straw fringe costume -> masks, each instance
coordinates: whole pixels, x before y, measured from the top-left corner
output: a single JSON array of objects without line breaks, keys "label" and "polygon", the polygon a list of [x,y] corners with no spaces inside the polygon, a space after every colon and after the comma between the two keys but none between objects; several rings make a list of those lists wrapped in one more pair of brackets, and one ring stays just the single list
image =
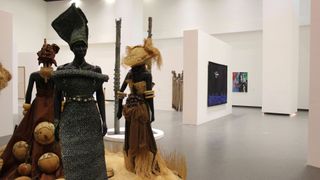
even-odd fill
[{"label": "straw fringe costume", "polygon": [[[125,81],[122,85],[120,92],[118,92],[118,97],[120,101],[119,105],[118,118],[121,117],[121,110],[125,118],[125,134],[124,151],[125,165],[128,170],[144,178],[150,178],[155,175],[160,175],[165,170],[165,164],[161,159],[158,153],[156,144],[151,127],[151,122],[154,121],[154,110],[153,103],[154,91],[152,91],[152,86],[153,86],[151,73],[146,69],[146,65],[151,63],[152,60],[156,60],[159,66],[161,63],[161,56],[159,51],[153,47],[151,39],[146,39],[143,46],[127,47],[127,55],[124,59],[123,64],[131,67],[131,69],[127,75]],[[127,95],[123,92],[126,88],[129,84],[130,92],[126,100],[126,104],[122,108],[122,99]]]}]

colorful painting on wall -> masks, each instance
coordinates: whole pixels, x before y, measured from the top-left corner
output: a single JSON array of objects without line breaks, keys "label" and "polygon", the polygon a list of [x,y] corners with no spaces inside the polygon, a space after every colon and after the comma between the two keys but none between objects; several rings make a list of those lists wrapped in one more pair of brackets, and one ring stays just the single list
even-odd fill
[{"label": "colorful painting on wall", "polygon": [[238,92],[247,93],[248,91],[248,72],[233,72],[233,92]]},{"label": "colorful painting on wall", "polygon": [[207,103],[208,107],[227,103],[227,66],[225,65],[209,62],[208,67],[208,101]]}]

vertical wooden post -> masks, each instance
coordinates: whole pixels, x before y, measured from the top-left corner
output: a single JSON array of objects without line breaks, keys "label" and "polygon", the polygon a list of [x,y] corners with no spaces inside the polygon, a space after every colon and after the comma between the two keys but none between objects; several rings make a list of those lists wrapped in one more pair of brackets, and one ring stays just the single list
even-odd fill
[{"label": "vertical wooden post", "polygon": [[175,71],[171,71],[172,75],[172,108],[175,108],[175,99],[176,93],[175,95],[176,83],[176,72]]},{"label": "vertical wooden post", "polygon": [[119,100],[117,96],[117,92],[119,91],[120,87],[120,57],[121,39],[121,17],[118,21],[116,18],[116,37],[115,52],[116,58],[115,56],[115,60],[114,79],[114,97],[115,101],[114,106],[114,124],[115,134],[120,134],[120,126],[119,121],[117,117],[118,108],[119,102]]},{"label": "vertical wooden post", "polygon": [[[148,38],[152,38],[152,17],[148,17],[148,32],[147,30],[148,34]],[[147,68],[151,73],[152,69],[152,63],[148,64],[147,63]]]}]

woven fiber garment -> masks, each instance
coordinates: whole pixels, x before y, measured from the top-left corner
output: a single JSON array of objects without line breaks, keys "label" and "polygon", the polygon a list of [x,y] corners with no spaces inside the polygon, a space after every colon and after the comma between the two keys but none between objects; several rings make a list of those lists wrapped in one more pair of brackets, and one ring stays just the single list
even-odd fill
[{"label": "woven fiber garment", "polygon": [[[64,168],[65,179],[70,180],[103,180],[107,179],[106,172],[106,168],[104,156],[104,148],[102,131],[101,126],[101,118],[95,101],[78,101],[67,101],[64,106],[64,110],[61,115],[60,124],[60,133],[62,157]],[[108,76],[97,73],[89,70],[71,69],[57,70],[53,75],[57,89],[60,90],[69,97],[92,97],[94,92],[102,85],[102,83],[108,80]]]}]

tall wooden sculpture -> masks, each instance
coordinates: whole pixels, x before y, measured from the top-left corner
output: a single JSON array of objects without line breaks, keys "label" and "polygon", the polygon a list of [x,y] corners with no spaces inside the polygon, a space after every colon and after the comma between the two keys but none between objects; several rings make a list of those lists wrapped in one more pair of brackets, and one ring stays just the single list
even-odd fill
[{"label": "tall wooden sculpture", "polygon": [[[148,38],[152,39],[152,17],[148,17],[148,32],[147,30],[148,34]],[[151,73],[152,69],[152,64],[147,64],[147,68]]]},{"label": "tall wooden sculpture", "polygon": [[182,111],[183,107],[183,72],[180,74],[179,72],[178,74],[174,71],[172,71],[172,108],[173,108],[177,111]]},{"label": "tall wooden sculpture", "polygon": [[152,17],[148,17],[148,38],[152,38]]},{"label": "tall wooden sculpture", "polygon": [[114,133],[116,134],[120,134],[120,125],[117,116],[119,100],[118,96],[117,98],[117,93],[120,89],[120,59],[121,35],[121,17],[118,21],[116,18],[116,41],[115,52],[116,56],[115,60],[114,79],[114,96],[115,100],[114,109],[114,129],[115,129]]}]

